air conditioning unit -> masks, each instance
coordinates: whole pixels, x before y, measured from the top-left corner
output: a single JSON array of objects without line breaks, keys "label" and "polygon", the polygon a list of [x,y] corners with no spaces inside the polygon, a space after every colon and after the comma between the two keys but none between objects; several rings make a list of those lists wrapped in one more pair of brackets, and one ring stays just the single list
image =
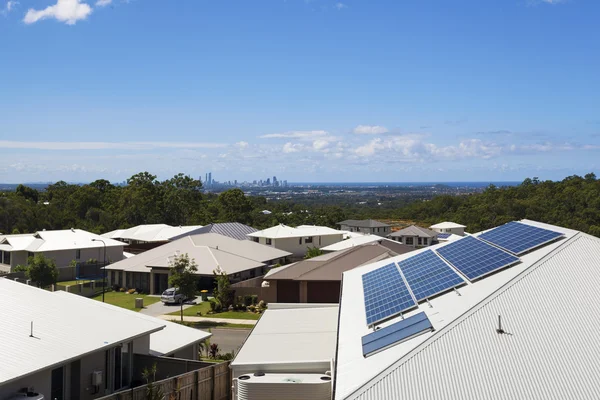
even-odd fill
[{"label": "air conditioning unit", "polygon": [[103,371],[93,371],[91,375],[91,385],[94,386],[101,386],[103,382]]},{"label": "air conditioning unit", "polygon": [[235,379],[237,388],[237,400],[330,400],[332,392],[332,377],[322,374],[298,374],[256,373],[250,374],[242,375]]}]

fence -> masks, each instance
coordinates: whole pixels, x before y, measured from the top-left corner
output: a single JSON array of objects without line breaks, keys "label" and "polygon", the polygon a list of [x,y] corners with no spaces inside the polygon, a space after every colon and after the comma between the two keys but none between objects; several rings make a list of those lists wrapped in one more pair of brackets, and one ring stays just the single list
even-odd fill
[{"label": "fence", "polygon": [[268,303],[276,301],[277,298],[276,293],[276,287],[262,287],[263,276],[260,277],[254,278],[244,281],[239,282],[231,285],[231,289],[235,291],[235,296],[239,296],[254,295],[258,296],[258,300],[263,300]]},{"label": "fence", "polygon": [[[184,400],[229,400],[231,395],[231,374],[228,361],[210,366],[174,377],[154,382],[155,389],[161,388],[165,396],[165,399]],[[146,400],[146,390],[147,386],[143,385],[138,387],[96,399],[97,400]]]}]

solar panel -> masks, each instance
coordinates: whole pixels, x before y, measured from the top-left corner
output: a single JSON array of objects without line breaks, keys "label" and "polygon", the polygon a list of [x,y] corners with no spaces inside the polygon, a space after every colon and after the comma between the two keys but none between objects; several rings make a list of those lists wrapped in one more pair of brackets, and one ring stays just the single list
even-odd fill
[{"label": "solar panel", "polygon": [[418,301],[428,298],[447,290],[461,285],[465,283],[459,275],[431,250],[428,250],[398,263],[398,264],[411,290]]},{"label": "solar panel", "polygon": [[510,222],[506,224],[479,235],[480,238],[485,240],[511,252],[518,255],[538,247],[555,240],[563,236],[563,234],[556,232],[516,222]]},{"label": "solar panel", "polygon": [[438,254],[444,258],[467,277],[470,281],[484,276],[497,270],[511,265],[519,261],[517,257],[475,238],[470,235],[459,240],[452,242],[445,246],[437,249]]},{"label": "solar panel", "polygon": [[365,274],[362,276],[367,325],[371,325],[416,306],[416,305],[395,263],[392,263]]},{"label": "solar panel", "polygon": [[451,233],[438,233],[437,236],[438,239],[448,239],[446,238],[450,237]]},{"label": "solar panel", "polygon": [[401,343],[424,333],[435,330],[434,329],[426,314],[422,312],[362,337],[362,342],[363,356],[366,357],[375,353],[383,350],[393,345]]}]

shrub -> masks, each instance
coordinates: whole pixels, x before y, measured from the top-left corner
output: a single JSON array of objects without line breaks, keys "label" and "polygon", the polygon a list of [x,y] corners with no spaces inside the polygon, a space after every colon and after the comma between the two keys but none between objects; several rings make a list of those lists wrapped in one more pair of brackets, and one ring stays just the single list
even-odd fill
[{"label": "shrub", "polygon": [[251,312],[255,312],[256,308],[254,305],[251,305],[247,307],[247,310]]},{"label": "shrub", "polygon": [[117,292],[120,291],[121,288],[120,285],[116,284],[113,284],[112,287],[113,291]]},{"label": "shrub", "polygon": [[235,354],[234,351],[230,351],[232,352],[228,352],[221,355],[220,356],[219,358],[225,361],[229,361],[234,359],[235,358]]},{"label": "shrub", "polygon": [[211,311],[215,312],[216,308],[217,303],[215,301],[211,300],[208,302],[210,303],[210,307]]},{"label": "shrub", "polygon": [[234,311],[234,307],[235,306],[231,305],[228,307],[228,311]]},{"label": "shrub", "polygon": [[125,292],[126,290],[126,289],[122,287],[118,290],[121,292]]},{"label": "shrub", "polygon": [[258,302],[258,296],[256,295],[252,295],[251,298],[251,303],[252,305],[256,305]]},{"label": "shrub", "polygon": [[248,295],[244,295],[243,302],[245,306],[250,306],[252,303],[252,296]]},{"label": "shrub", "polygon": [[136,289],[134,288],[130,289],[126,292],[129,294],[133,294],[136,293]]},{"label": "shrub", "polygon": [[219,349],[218,344],[214,343],[210,345],[209,350],[209,354],[210,358],[216,359],[219,353]]},{"label": "shrub", "polygon": [[267,303],[263,300],[262,300],[258,303],[258,307],[259,309],[263,309],[267,308]]}]

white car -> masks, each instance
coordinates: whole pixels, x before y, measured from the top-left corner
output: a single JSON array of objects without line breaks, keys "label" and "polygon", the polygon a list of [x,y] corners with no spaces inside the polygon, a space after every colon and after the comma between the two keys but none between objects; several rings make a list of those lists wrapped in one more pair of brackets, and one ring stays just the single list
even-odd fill
[{"label": "white car", "polygon": [[164,304],[173,303],[179,304],[183,303],[186,299],[184,295],[178,292],[179,291],[175,288],[170,288],[166,290],[165,290],[161,296],[161,300]]}]

